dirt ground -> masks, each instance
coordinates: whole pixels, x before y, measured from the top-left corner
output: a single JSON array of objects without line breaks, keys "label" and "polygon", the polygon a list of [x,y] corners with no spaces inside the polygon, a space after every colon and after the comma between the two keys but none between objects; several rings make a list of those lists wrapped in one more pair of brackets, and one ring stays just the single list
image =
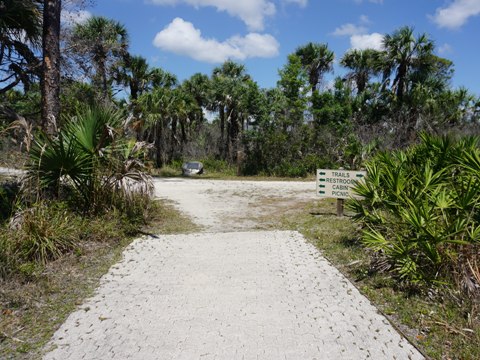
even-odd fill
[{"label": "dirt ground", "polygon": [[183,212],[192,218],[194,222],[201,226],[204,231],[211,232],[246,231],[271,228],[279,217],[285,215],[308,202],[319,201],[315,193],[315,182],[289,181],[238,181],[206,180],[194,178],[174,179],[155,179],[155,195],[159,198],[171,200]]}]

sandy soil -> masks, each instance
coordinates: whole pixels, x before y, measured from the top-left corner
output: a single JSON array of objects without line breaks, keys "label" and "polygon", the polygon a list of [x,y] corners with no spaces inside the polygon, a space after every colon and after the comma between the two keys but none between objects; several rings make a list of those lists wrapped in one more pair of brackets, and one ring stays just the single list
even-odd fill
[{"label": "sandy soil", "polygon": [[306,202],[314,201],[318,199],[315,193],[315,182],[287,181],[231,181],[182,178],[176,179],[155,179],[155,194],[158,198],[167,199],[174,202],[179,209],[188,215],[207,232],[244,231],[269,228],[271,223],[276,217],[286,214],[292,209]]}]

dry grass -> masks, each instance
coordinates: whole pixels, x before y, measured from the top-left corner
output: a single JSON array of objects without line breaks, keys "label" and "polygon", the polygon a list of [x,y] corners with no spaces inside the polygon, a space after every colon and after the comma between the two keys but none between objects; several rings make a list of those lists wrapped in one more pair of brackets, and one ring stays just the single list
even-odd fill
[{"label": "dry grass", "polygon": [[127,239],[110,239],[104,242],[85,242],[79,249],[76,254],[71,254],[47,265],[47,267],[29,279],[19,278],[10,278],[1,282],[0,302],[2,310],[2,318],[0,322],[0,329],[2,337],[0,345],[0,358],[36,359],[40,357],[39,352],[41,348],[49,339],[55,330],[85,297],[91,295],[97,284],[99,279],[120,256],[121,251],[128,243]]},{"label": "dry grass", "polygon": [[[106,273],[110,267],[120,259],[123,250],[134,238],[128,237],[121,231],[117,221],[105,218],[100,218],[90,223],[90,227],[92,236],[79,242],[79,247],[72,253],[48,264],[45,268],[32,269],[30,277],[15,277],[0,281],[0,359],[39,359],[42,348],[71,312],[87,297],[91,295],[97,286],[102,275]],[[196,228],[190,220],[178,213],[171,205],[158,203],[152,208],[148,225],[140,231],[146,233],[182,233],[192,231]]]}]

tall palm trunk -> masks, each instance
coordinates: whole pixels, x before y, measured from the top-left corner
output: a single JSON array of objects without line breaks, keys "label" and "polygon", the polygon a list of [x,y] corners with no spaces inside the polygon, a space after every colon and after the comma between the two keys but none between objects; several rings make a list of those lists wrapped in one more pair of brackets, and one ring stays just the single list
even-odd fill
[{"label": "tall palm trunk", "polygon": [[407,71],[407,65],[403,62],[399,67],[398,73],[397,77],[394,82],[397,86],[397,89],[396,94],[400,101],[401,99],[402,101],[405,90],[405,87]]},{"label": "tall palm trunk", "polygon": [[157,168],[161,168],[163,165],[164,146],[163,137],[163,121],[164,120],[160,119],[156,122],[155,127],[155,138],[156,160],[156,164]]},{"label": "tall palm trunk", "polygon": [[226,120],[226,127],[227,125],[226,134],[227,136],[225,140],[225,159],[229,158],[227,159],[232,162],[232,155],[231,151],[232,151],[233,129],[234,123],[233,125],[232,121],[235,121],[234,116],[234,110],[232,109],[228,109],[228,116]]},{"label": "tall palm trunk", "polygon": [[61,0],[44,0],[43,27],[43,69],[41,85],[42,103],[42,129],[50,136],[56,135],[57,127],[57,122],[60,116],[60,26]]},{"label": "tall palm trunk", "polygon": [[229,160],[233,163],[235,163],[237,159],[238,144],[239,130],[238,114],[237,113],[232,111],[230,118],[230,127],[229,131],[230,135],[229,136],[230,140],[229,153]]},{"label": "tall palm trunk", "polygon": [[108,90],[107,73],[105,61],[105,57],[102,57],[99,61],[98,65],[99,67],[99,72],[101,83],[101,87],[102,91],[101,95],[101,99],[103,103],[107,104],[108,96]]},{"label": "tall palm trunk", "polygon": [[170,163],[173,159],[177,145],[177,121],[178,121],[176,117],[173,117],[171,121],[171,128],[170,145],[168,161]]},{"label": "tall palm trunk", "polygon": [[184,121],[180,121],[181,138],[180,151],[183,154],[184,147],[187,142],[187,135],[185,123],[188,120],[184,119],[182,120]]},{"label": "tall palm trunk", "polygon": [[219,110],[220,124],[220,145],[219,143],[220,156],[223,160],[225,157],[225,142],[224,138],[225,130],[225,114],[223,105],[221,105]]}]

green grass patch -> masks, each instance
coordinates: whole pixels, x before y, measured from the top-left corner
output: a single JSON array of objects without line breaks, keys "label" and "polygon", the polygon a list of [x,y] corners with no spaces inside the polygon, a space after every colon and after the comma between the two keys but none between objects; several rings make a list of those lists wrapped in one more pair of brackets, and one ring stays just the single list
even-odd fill
[{"label": "green grass patch", "polygon": [[351,220],[349,211],[343,218],[336,217],[336,201],[327,199],[308,204],[302,209],[281,219],[280,224],[281,228],[299,231],[321,251],[324,256],[352,281],[355,286],[375,304],[406,337],[428,356],[434,359],[480,359],[480,324],[479,309],[468,298],[462,298],[460,294],[432,289],[417,289],[403,285],[389,275],[372,270],[378,268],[378,264],[372,265],[375,257],[359,243],[360,233],[355,223]]}]

